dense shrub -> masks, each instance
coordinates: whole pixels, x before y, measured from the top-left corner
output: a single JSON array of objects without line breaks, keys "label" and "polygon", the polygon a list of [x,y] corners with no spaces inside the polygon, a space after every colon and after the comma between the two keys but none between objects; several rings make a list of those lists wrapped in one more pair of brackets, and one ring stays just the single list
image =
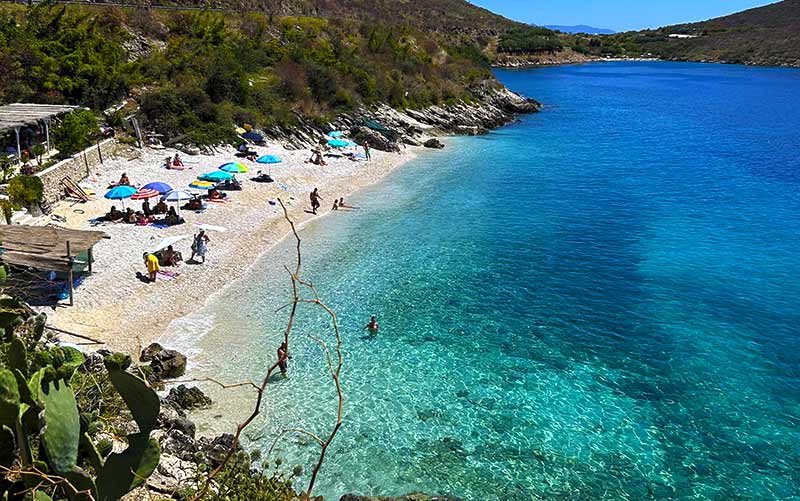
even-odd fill
[{"label": "dense shrub", "polygon": [[92,136],[98,133],[99,129],[96,117],[90,110],[77,110],[66,115],[60,124],[52,130],[52,134],[55,146],[62,157],[69,156],[81,151],[90,145]]},{"label": "dense shrub", "polygon": [[43,184],[41,179],[36,176],[19,175],[11,179],[8,186],[8,194],[11,198],[19,203],[29,206],[39,203],[42,199],[43,195]]}]

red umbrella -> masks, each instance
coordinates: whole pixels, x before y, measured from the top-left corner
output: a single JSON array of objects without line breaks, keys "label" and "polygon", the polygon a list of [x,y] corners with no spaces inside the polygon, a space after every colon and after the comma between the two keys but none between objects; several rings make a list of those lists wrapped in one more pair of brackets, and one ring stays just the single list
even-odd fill
[{"label": "red umbrella", "polygon": [[142,188],[135,193],[131,197],[132,200],[140,200],[152,198],[160,196],[160,194],[157,190],[145,188]]}]

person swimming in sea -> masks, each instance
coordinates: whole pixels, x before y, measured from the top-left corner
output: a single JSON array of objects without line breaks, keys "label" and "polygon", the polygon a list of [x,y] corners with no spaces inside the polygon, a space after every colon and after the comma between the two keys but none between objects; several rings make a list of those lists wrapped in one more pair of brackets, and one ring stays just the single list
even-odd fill
[{"label": "person swimming in sea", "polygon": [[370,335],[374,336],[377,335],[379,328],[379,324],[378,324],[376,316],[372,316],[370,322],[363,328],[369,330],[370,334]]}]

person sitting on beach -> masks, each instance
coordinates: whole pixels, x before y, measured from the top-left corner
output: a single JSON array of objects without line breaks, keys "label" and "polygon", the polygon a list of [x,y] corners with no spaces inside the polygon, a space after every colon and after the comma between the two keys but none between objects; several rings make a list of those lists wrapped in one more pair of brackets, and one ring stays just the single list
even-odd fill
[{"label": "person sitting on beach", "polygon": [[202,201],[199,197],[195,196],[186,203],[183,208],[190,210],[203,210],[204,208]]},{"label": "person sitting on beach", "polygon": [[195,236],[191,247],[192,253],[190,261],[194,261],[196,256],[202,257],[202,262],[205,263],[205,257],[207,252],[209,239],[204,230],[200,230],[200,232]]},{"label": "person sitting on beach", "polygon": [[222,184],[218,185],[218,189],[238,191],[242,189],[241,183],[234,177],[229,180],[225,180]]},{"label": "person sitting on beach", "polygon": [[142,204],[142,213],[146,216],[151,216],[153,213],[148,200],[144,200]]},{"label": "person sitting on beach", "polygon": [[258,157],[257,152],[253,151],[249,151],[245,153],[245,158],[250,161],[254,162],[256,161]]},{"label": "person sitting on beach", "polygon": [[184,167],[184,164],[180,158],[178,153],[176,153],[172,162],[173,167],[180,167],[180,168]]},{"label": "person sitting on beach", "polygon": [[106,215],[106,219],[109,221],[117,221],[123,218],[125,214],[117,209],[115,206],[112,206],[110,210]]},{"label": "person sitting on beach", "polygon": [[339,199],[334,199],[333,206],[331,210],[333,211],[337,211],[339,207],[338,200]]},{"label": "person sitting on beach", "polygon": [[373,336],[377,335],[379,329],[379,325],[377,321],[376,316],[372,316],[370,322],[363,328],[369,330],[370,334]]},{"label": "person sitting on beach", "polygon": [[308,162],[317,165],[323,166],[327,165],[324,159],[320,150],[314,149],[311,156],[307,161]]},{"label": "person sitting on beach", "polygon": [[150,223],[154,220],[153,216],[146,216],[141,212],[137,212],[135,218],[136,216],[136,220],[135,224],[139,226],[144,226]]},{"label": "person sitting on beach", "polygon": [[260,182],[264,182],[269,183],[275,181],[268,174],[264,174],[261,170],[259,170],[256,176],[250,179],[254,180],[252,181]]},{"label": "person sitting on beach", "polygon": [[183,219],[180,218],[176,212],[175,208],[171,206],[168,211],[166,217],[165,215],[164,221],[167,225],[172,226],[177,225],[183,223]]},{"label": "person sitting on beach", "polygon": [[164,266],[177,266],[182,259],[181,255],[173,249],[173,245],[169,245],[163,253],[162,257],[162,261]]},{"label": "person sitting on beach", "polygon": [[124,222],[131,224],[135,224],[137,221],[136,214],[131,208],[127,208],[123,218]]},{"label": "person sitting on beach", "polygon": [[286,341],[284,340],[281,344],[277,350],[278,362],[278,366],[283,376],[286,377],[288,372],[288,360],[292,358],[288,351],[288,346]]},{"label": "person sitting on beach", "polygon": [[147,270],[150,282],[153,283],[156,281],[157,274],[160,269],[158,258],[153,254],[145,252],[143,255],[144,262]]},{"label": "person sitting on beach", "polygon": [[209,190],[208,195],[208,199],[214,201],[222,200],[226,198],[228,194],[220,192],[217,188],[213,188]]},{"label": "person sitting on beach", "polygon": [[167,204],[163,201],[159,201],[152,210],[153,214],[163,214],[167,213],[168,209],[168,208]]},{"label": "person sitting on beach", "polygon": [[126,173],[123,173],[120,178],[117,184],[119,186],[131,186],[130,180],[129,179]]}]

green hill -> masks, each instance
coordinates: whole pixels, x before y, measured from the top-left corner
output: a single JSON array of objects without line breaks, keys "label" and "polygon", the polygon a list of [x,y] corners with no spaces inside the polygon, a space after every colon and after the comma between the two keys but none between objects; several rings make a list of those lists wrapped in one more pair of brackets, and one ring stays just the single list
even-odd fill
[{"label": "green hill", "polygon": [[232,123],[249,123],[261,126],[296,124],[298,116],[325,122],[337,114],[382,103],[398,108],[418,108],[480,99],[487,87],[499,87],[490,70],[495,51],[551,50],[555,47],[550,30],[527,27],[460,0],[246,0],[239,2],[200,3],[193,1],[160,4],[156,0],[149,9],[128,6],[68,5],[50,1],[24,6],[8,3],[0,4],[0,103],[19,101],[80,104],[100,111],[132,95],[139,104],[142,124],[168,137],[185,136],[187,141],[206,143],[229,139]]},{"label": "green hill", "polygon": [[649,54],[665,59],[676,60],[705,61],[763,65],[800,67],[800,0],[787,0],[777,3],[702,22],[669,26],[658,29],[614,35],[603,42],[604,49],[610,53],[634,56]]}]

